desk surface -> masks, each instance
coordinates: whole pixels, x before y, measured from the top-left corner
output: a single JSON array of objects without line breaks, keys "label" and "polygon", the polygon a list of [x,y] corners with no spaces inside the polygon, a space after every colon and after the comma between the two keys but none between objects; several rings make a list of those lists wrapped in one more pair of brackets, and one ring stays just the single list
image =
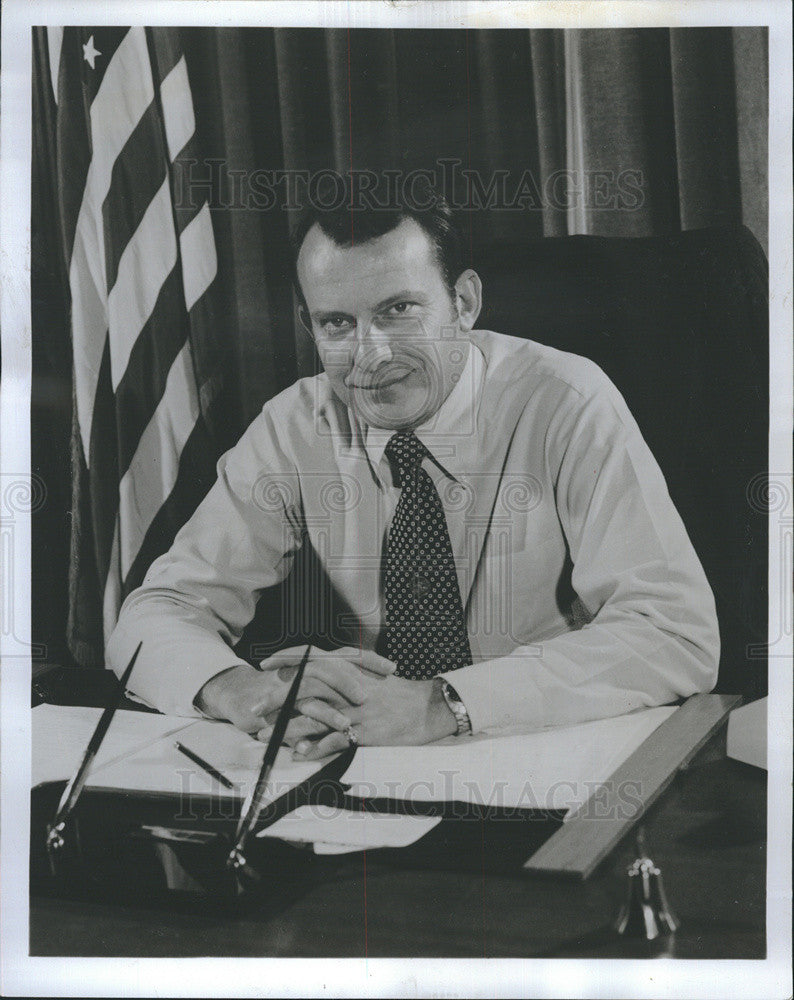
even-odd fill
[{"label": "desk surface", "polygon": [[[255,911],[227,917],[198,907],[173,909],[34,897],[30,902],[30,955],[89,956],[131,956],[470,957],[605,956],[633,954],[624,944],[604,940],[598,931],[615,915],[624,891],[626,865],[633,859],[633,844],[625,843],[585,883],[469,872],[398,869],[364,854],[326,859],[307,878],[280,880],[272,903]],[[662,870],[669,901],[681,924],[673,950],[678,957],[721,958],[762,958],[765,954],[765,907],[766,773],[710,752],[678,777],[649,815],[646,826],[651,855]]]}]

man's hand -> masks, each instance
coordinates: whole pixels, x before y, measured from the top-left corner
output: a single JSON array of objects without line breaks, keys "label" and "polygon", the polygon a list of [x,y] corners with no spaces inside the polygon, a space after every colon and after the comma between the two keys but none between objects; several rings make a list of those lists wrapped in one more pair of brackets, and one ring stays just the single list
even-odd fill
[{"label": "man's hand", "polygon": [[[195,700],[197,709],[215,718],[228,720],[243,731],[255,733],[272,723],[285,698],[306,648],[302,646],[281,651],[260,664],[260,671],[244,663],[217,674],[204,684]],[[326,729],[344,730],[351,722],[346,710],[362,702],[364,695],[364,678],[383,677],[394,671],[394,664],[374,652],[345,647],[331,652],[313,650],[305,670],[299,694],[299,709],[307,707],[316,726]]]},{"label": "man's hand", "polygon": [[[369,673],[362,675],[362,697],[358,705],[352,705],[344,711],[361,745],[420,745],[454,734],[457,728],[456,718],[444,700],[439,680],[418,681]],[[313,760],[345,749],[349,743],[344,728],[326,725],[321,714],[315,714],[315,698],[300,704],[300,710],[307,718],[293,720],[287,730],[286,740],[293,742],[296,759]],[[314,741],[306,737],[315,736],[319,732],[327,733]],[[342,730],[328,733],[329,728]],[[259,738],[267,736],[266,730]]]}]

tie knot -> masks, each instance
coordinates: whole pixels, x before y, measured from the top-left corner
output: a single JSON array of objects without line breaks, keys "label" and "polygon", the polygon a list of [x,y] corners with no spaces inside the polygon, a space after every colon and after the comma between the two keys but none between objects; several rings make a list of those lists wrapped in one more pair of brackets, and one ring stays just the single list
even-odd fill
[{"label": "tie knot", "polygon": [[398,480],[397,485],[401,485],[404,476],[413,472],[429,452],[412,431],[398,431],[389,440],[385,448],[385,452],[392,465],[392,469],[396,471]]}]

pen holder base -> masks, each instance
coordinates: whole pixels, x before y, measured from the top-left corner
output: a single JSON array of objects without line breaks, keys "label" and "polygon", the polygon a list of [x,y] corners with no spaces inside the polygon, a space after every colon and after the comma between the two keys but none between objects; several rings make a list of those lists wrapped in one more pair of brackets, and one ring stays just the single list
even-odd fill
[{"label": "pen holder base", "polygon": [[627,870],[625,900],[613,924],[618,936],[650,942],[659,941],[672,937],[680,925],[668,903],[660,870],[650,858],[642,857],[637,859]]},{"label": "pen holder base", "polygon": [[233,900],[243,893],[245,886],[235,873],[228,868],[225,862],[230,848],[229,837],[223,833],[143,824],[129,831],[129,838],[133,846],[144,850],[148,848],[161,870],[167,892],[208,895],[218,900]]},{"label": "pen holder base", "polygon": [[46,858],[50,876],[68,887],[77,887],[85,881],[85,861],[83,853],[79,818],[73,815],[56,827],[47,826],[45,844]]}]

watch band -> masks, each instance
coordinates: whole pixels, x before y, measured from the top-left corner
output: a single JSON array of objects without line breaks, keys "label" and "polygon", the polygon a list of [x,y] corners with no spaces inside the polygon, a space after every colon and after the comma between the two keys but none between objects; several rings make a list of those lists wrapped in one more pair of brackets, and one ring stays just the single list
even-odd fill
[{"label": "watch band", "polygon": [[465,734],[472,733],[472,727],[470,717],[465,705],[461,700],[457,692],[446,679],[440,677],[441,685],[441,693],[447,705],[455,717],[457,724],[457,730],[455,735],[459,736]]}]

